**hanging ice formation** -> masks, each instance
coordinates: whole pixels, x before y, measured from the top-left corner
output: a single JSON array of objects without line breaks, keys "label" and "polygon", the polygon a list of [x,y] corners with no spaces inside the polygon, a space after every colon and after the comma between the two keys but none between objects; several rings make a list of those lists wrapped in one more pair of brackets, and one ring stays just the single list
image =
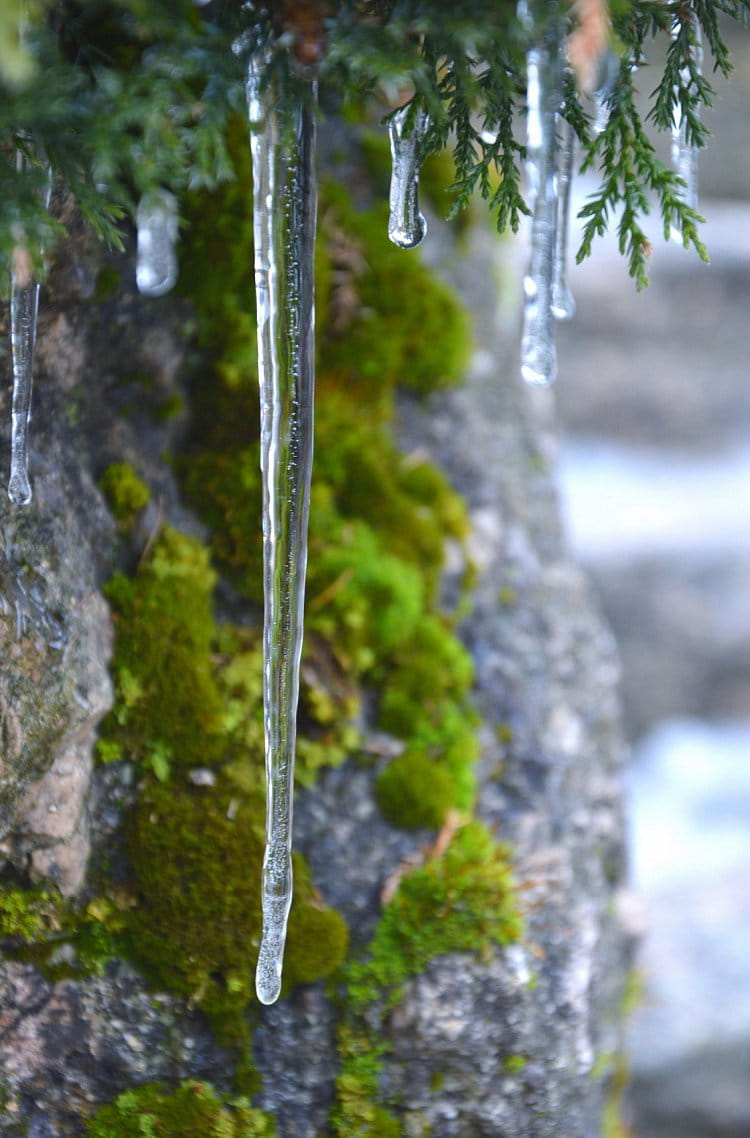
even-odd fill
[{"label": "hanging ice formation", "polygon": [[[523,282],[524,297],[521,348],[521,371],[524,378],[531,384],[549,384],[556,377],[556,357],[554,333],[553,288],[556,272],[558,214],[556,169],[557,139],[556,122],[562,101],[563,62],[562,57],[562,33],[559,25],[554,22],[527,53],[527,170],[529,202],[532,212],[529,267]],[[518,10],[521,20],[533,35],[532,14],[523,0]]]},{"label": "hanging ice formation", "polygon": [[287,921],[292,898],[291,850],[295,745],[307,549],[307,531],[313,436],[314,360],[314,246],[316,217],[314,82],[265,72],[266,54],[251,58],[246,86],[252,150],[255,268],[261,408],[261,464],[263,488],[264,593],[264,716],[267,784],[266,845],[262,876],[262,936],[256,975],[256,992],[261,1003],[272,1004],[279,996]]},{"label": "hanging ice formation", "polygon": [[553,315],[559,320],[571,320],[575,313],[575,302],[567,280],[567,253],[569,226],[570,204],[576,141],[575,131],[569,123],[563,120],[560,125],[560,137],[556,165],[556,185],[557,209],[554,259],[554,271],[551,308]]},{"label": "hanging ice formation", "polygon": [[591,95],[594,105],[594,113],[592,125],[593,132],[597,135],[601,134],[606,127],[609,116],[609,100],[615,88],[619,77],[621,64],[619,57],[616,52],[609,48],[602,55],[597,66],[597,85]]},{"label": "hanging ice formation", "polygon": [[136,280],[138,290],[143,294],[154,297],[162,296],[173,287],[177,278],[176,246],[178,223],[177,202],[173,194],[163,189],[158,189],[144,194],[139,203],[136,216],[137,237]]},{"label": "hanging ice formation", "polygon": [[396,110],[389,122],[389,129],[392,163],[389,204],[390,208],[388,231],[389,239],[398,246],[405,249],[415,248],[423,241],[427,230],[425,218],[420,211],[418,199],[421,143],[429,126],[429,116],[421,108],[411,115],[412,120],[409,125],[410,108],[409,104]]},{"label": "hanging ice formation", "polygon": [[[15,505],[24,506],[31,502],[32,492],[28,476],[28,431],[30,422],[33,375],[33,363],[36,335],[40,285],[33,277],[28,252],[12,258],[10,308],[12,372],[13,378],[11,416],[11,451],[8,496]],[[28,161],[23,151],[19,148],[16,153],[16,167],[19,174],[27,168]],[[48,166],[43,201],[46,209],[49,205],[51,190],[51,172]]]},{"label": "hanging ice formation", "polygon": [[[679,88],[675,87],[676,98],[672,128],[672,164],[675,171],[684,181],[685,185],[681,191],[681,198],[693,211],[698,209],[698,149],[688,140],[687,119],[683,114],[678,95]],[[700,25],[692,13],[688,17],[691,25],[689,29],[690,40],[689,53],[693,69],[700,74],[702,67],[702,42]],[[679,224],[672,224],[670,232],[671,239],[682,244],[682,232]],[[672,27],[672,36],[675,40],[681,32],[683,25],[680,17],[675,17]],[[687,84],[691,71],[686,67],[681,70],[681,80]]]}]

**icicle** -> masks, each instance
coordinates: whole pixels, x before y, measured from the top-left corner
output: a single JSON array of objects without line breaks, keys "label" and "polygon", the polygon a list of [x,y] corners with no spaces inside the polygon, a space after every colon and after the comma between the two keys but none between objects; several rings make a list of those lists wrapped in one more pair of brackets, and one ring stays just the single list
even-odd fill
[{"label": "icicle", "polygon": [[[556,118],[562,99],[561,31],[558,25],[551,25],[540,42],[534,45],[527,54],[527,171],[530,203],[532,210],[530,263],[524,282],[524,305],[521,350],[521,371],[524,379],[533,384],[547,384],[555,380],[556,360],[552,293],[555,268],[557,213],[555,176]],[[531,15],[524,1],[519,8],[519,17],[529,28]]]},{"label": "icicle", "polygon": [[426,221],[419,209],[418,200],[421,144],[430,122],[427,113],[419,109],[412,117],[411,131],[405,133],[409,110],[408,105],[397,110],[389,122],[389,130],[392,160],[392,170],[390,188],[390,213],[388,231],[389,239],[398,246],[405,249],[416,248],[423,240],[427,231]]},{"label": "icicle", "polygon": [[556,174],[557,212],[555,242],[554,271],[551,308],[553,315],[559,320],[571,320],[575,313],[575,301],[570,290],[567,279],[567,254],[571,189],[572,184],[576,136],[573,128],[566,120],[561,120],[561,138],[556,158],[557,169]]},{"label": "icicle", "polygon": [[592,127],[594,134],[598,135],[602,133],[606,127],[610,114],[609,101],[619,78],[621,64],[619,56],[610,48],[603,54],[599,60],[597,71],[597,85],[592,94],[594,109]]},{"label": "icicle", "polygon": [[177,237],[177,202],[174,196],[163,188],[145,193],[139,203],[136,216],[137,236],[136,282],[139,291],[144,295],[156,297],[166,294],[174,285],[177,278],[177,261],[175,249]]},{"label": "icicle", "polygon": [[307,529],[313,436],[314,354],[314,245],[316,218],[314,82],[274,79],[268,89],[261,91],[263,58],[250,62],[247,87],[253,165],[255,261],[261,403],[261,462],[263,485],[264,582],[264,709],[267,787],[266,842],[262,882],[263,929],[256,975],[257,996],[262,1003],[271,1004],[278,998],[288,915],[292,897],[291,849],[295,744],[307,547]]},{"label": "icicle", "polygon": [[[12,259],[10,309],[12,366],[13,382],[11,416],[11,452],[8,497],[15,505],[24,506],[31,502],[32,492],[28,476],[28,432],[31,416],[31,404],[33,377],[33,360],[35,347],[40,285],[33,277],[27,251],[20,248]],[[47,182],[43,197],[44,208],[48,208],[51,195],[51,169],[47,166]],[[21,149],[16,151],[16,167],[19,174],[27,168],[28,161]]]},{"label": "icicle", "polygon": [[[694,210],[698,209],[698,149],[687,140],[687,121],[682,112],[679,100],[675,106],[672,130],[672,164],[675,171],[686,183],[680,194],[681,200]],[[692,41],[690,45],[690,57],[695,69],[700,73],[702,68],[702,41],[700,24],[691,13],[690,18],[692,26]],[[670,236],[673,241],[682,244],[682,233],[679,225],[673,223],[670,230]],[[672,28],[672,36],[675,40],[681,32],[682,24],[680,18],[675,18]],[[683,67],[681,74],[682,81],[687,83],[689,79],[689,70]]]}]

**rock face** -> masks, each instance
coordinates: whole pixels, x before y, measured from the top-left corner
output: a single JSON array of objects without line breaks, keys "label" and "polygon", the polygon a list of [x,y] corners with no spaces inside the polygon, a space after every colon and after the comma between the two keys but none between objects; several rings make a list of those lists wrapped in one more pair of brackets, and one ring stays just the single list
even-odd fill
[{"label": "rock face", "polygon": [[[482,714],[479,815],[512,848],[526,930],[520,943],[482,955],[446,954],[406,983],[402,999],[384,1019],[383,1101],[395,1103],[403,1134],[451,1138],[594,1138],[599,1132],[612,1058],[620,1047],[620,1008],[630,954],[630,935],[619,911],[623,861],[616,653],[581,574],[563,554],[548,461],[555,444],[545,395],[533,401],[499,347],[504,337],[493,296],[494,244],[479,232],[456,283],[476,317],[478,348],[464,389],[423,402],[403,401],[399,427],[402,448],[432,457],[468,501],[473,530],[469,545],[478,579],[461,633],[476,663],[478,705]],[[161,455],[179,441],[182,419],[156,420],[143,409],[111,362],[126,355],[136,371],[146,360],[159,400],[179,390],[181,303],[149,306],[128,295],[88,307],[95,270],[81,242],[57,266],[44,301],[32,457],[35,503],[20,519],[4,507],[4,610],[0,623],[6,646],[1,689],[5,854],[15,873],[56,880],[67,894],[82,887],[90,821],[99,860],[116,845],[121,814],[135,792],[128,765],[91,777],[91,751],[96,725],[111,699],[107,670],[111,627],[99,587],[112,570],[115,527],[94,484],[104,465],[134,456],[162,498],[143,518],[143,543],[159,521],[158,512],[195,532],[200,528],[183,509]],[[65,1138],[81,1131],[81,1116],[136,1083],[201,1077],[226,1090],[230,1065],[202,1019],[174,997],[150,997],[145,982],[128,964],[111,962],[103,975],[50,981],[28,963],[3,963],[4,1135],[24,1127],[37,1138]],[[316,885],[348,921],[355,950],[365,945],[379,916],[381,889],[402,864],[419,860],[430,833],[394,830],[384,821],[373,799],[374,771],[349,760],[298,795],[296,845],[308,858]],[[318,984],[299,987],[278,1005],[258,1012],[252,1051],[263,1082],[257,1104],[275,1114],[280,1136],[311,1138],[326,1132],[339,1060],[335,1050],[336,1004]],[[457,592],[449,565],[445,594]],[[79,400],[80,418],[64,413]]]},{"label": "rock face", "polygon": [[743,33],[733,43],[736,70],[707,121],[714,132],[701,161],[701,211],[711,264],[705,267],[679,247],[654,243],[652,285],[639,297],[626,280],[611,242],[572,277],[579,307],[576,321],[561,331],[560,411],[565,441],[562,468],[591,509],[585,526],[572,509],[572,531],[622,651],[624,730],[635,745],[631,774],[634,878],[647,910],[642,949],[637,962],[645,983],[642,1004],[633,1016],[629,1113],[636,1133],[653,1138],[729,1138],[749,1132],[750,1027],[744,981],[747,946],[748,803],[747,782],[749,683],[750,584],[745,499],[750,422],[747,385],[747,292],[750,279],[750,221],[744,165],[748,158],[748,40]]}]

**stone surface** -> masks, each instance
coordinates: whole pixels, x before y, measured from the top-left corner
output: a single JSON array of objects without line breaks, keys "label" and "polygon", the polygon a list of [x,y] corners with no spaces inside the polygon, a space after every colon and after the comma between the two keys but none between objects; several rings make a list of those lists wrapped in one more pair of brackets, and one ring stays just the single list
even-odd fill
[{"label": "stone surface", "polygon": [[[458,287],[477,317],[478,350],[464,389],[422,403],[402,401],[399,438],[405,450],[428,454],[467,498],[475,525],[471,551],[480,573],[472,610],[461,630],[477,664],[477,697],[487,725],[483,735],[479,815],[514,846],[527,924],[524,944],[482,961],[463,955],[434,960],[423,975],[406,985],[404,1000],[388,1021],[385,1087],[397,1102],[408,1133],[421,1134],[427,1125],[434,1138],[461,1138],[465,1135],[588,1138],[598,1133],[607,1082],[595,1073],[599,1057],[617,1052],[620,1042],[620,1004],[632,943],[618,904],[624,866],[620,776],[622,753],[615,688],[619,672],[613,641],[593,608],[586,582],[562,552],[556,499],[547,465],[555,444],[548,399],[524,389],[502,347],[508,330],[485,283],[495,275],[496,246],[479,232],[466,265],[456,270]],[[417,856],[428,835],[400,834],[387,828],[371,801],[371,774],[349,765],[323,774],[315,790],[301,794],[296,817],[297,844],[307,857],[328,901],[341,909],[358,944],[371,933],[383,884],[405,859]],[[302,993],[263,1013],[256,1039],[256,1057],[265,1078],[261,1104],[276,1112],[283,1134],[315,1138],[324,1115],[311,1106],[330,1097],[331,1067],[309,1064],[327,1030],[324,1020],[310,1016],[310,998]],[[532,1057],[521,1073],[503,1074],[503,1060],[518,1052]],[[431,1073],[443,1075],[441,1088],[429,1090]]]},{"label": "stone surface", "polygon": [[647,928],[639,960],[644,982],[643,1001],[634,1018],[629,1111],[635,1133],[643,1138],[732,1138],[749,1132],[750,1022],[746,995],[748,834],[750,815],[747,798],[750,604],[747,513],[749,415],[747,302],[750,277],[750,215],[747,208],[750,123],[747,113],[750,45],[745,28],[731,35],[736,73],[728,84],[718,79],[719,99],[706,121],[715,133],[700,161],[700,206],[711,265],[704,266],[677,246],[665,246],[653,224],[652,286],[638,297],[608,236],[591,261],[571,273],[579,310],[575,322],[559,329],[561,369],[557,390],[563,433],[562,485],[578,494],[570,525],[573,548],[587,562],[622,653],[625,732],[637,743],[632,774],[636,884],[645,898]]},{"label": "stone surface", "polygon": [[140,977],[124,963],[113,965],[105,975],[80,982],[69,980],[52,984],[29,965],[6,961],[0,971],[0,1065],[8,1092],[0,1117],[3,1135],[34,1134],[41,1138],[65,1138],[80,1131],[80,1120],[93,1112],[97,1104],[115,1097],[123,1088],[152,1079],[174,1082],[187,1078],[211,1078],[220,1085],[221,1054],[201,1017],[187,1014],[181,1003],[145,991]]},{"label": "stone surface", "polygon": [[[495,303],[496,242],[478,230],[467,262],[455,268],[456,283],[477,316],[478,350],[465,388],[424,403],[404,400],[399,423],[403,447],[428,453],[467,497],[474,526],[471,550],[480,578],[463,634],[477,664],[477,700],[483,713],[480,816],[513,846],[526,919],[524,943],[481,959],[461,955],[437,959],[406,987],[403,1002],[386,1023],[385,1093],[396,1098],[406,1134],[417,1135],[431,1124],[433,1138],[463,1138],[467,1134],[520,1138],[594,1138],[608,1089],[600,1059],[620,1046],[620,1006],[632,939],[618,907],[624,866],[616,653],[582,576],[564,553],[550,468],[555,441],[549,398],[522,389],[514,359],[502,356],[505,328]],[[28,516],[12,519],[7,594],[31,562],[42,583],[19,648],[13,638],[13,605],[5,616],[8,653],[3,683],[18,688],[6,697],[7,728],[6,845],[17,868],[54,872],[69,892],[78,884],[85,855],[85,799],[92,732],[110,697],[106,675],[109,624],[96,588],[112,569],[114,528],[93,483],[108,462],[135,457],[160,498],[141,522],[144,543],[163,515],[194,532],[201,529],[179,504],[173,477],[160,458],[177,443],[183,420],[155,421],[153,403],[173,393],[181,360],[180,305],[148,306],[126,291],[89,314],[86,304],[96,274],[83,249],[78,264],[61,261],[50,284],[39,354],[51,371],[38,384],[39,419],[32,446],[36,502]],[[50,983],[29,964],[5,963],[0,970],[5,990],[5,1132],[24,1126],[39,1138],[72,1138],[75,1116],[140,1081],[202,1076],[224,1089],[231,1064],[197,1017],[176,1001],[152,997],[133,969],[114,963],[105,975]],[[364,945],[378,917],[382,887],[405,862],[419,860],[429,834],[392,831],[378,812],[371,792],[376,770],[350,761],[298,795],[296,845],[309,859],[316,885],[349,922],[355,947]],[[259,1104],[275,1112],[283,1138],[315,1138],[324,1132],[339,1062],[333,1047],[337,1005],[315,984],[258,1013],[253,1056],[263,1078]],[[125,766],[98,772],[87,808],[96,861],[106,854],[118,871],[120,816],[133,797],[132,772]],[[118,358],[154,377],[149,397],[117,375]],[[453,592],[464,563],[455,550],[445,592]],[[521,1071],[505,1071],[504,1060],[520,1053],[528,1060]],[[452,253],[433,226],[432,256]],[[430,1091],[428,1073],[439,1070],[445,1081]],[[84,390],[69,369],[87,373]],[[60,624],[59,647],[49,642]]]}]

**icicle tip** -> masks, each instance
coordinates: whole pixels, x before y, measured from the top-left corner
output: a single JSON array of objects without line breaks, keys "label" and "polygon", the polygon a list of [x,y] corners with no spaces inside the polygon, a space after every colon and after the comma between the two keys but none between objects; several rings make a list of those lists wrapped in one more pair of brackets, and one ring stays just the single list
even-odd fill
[{"label": "icicle tip", "polygon": [[10,500],[14,505],[23,507],[29,505],[32,499],[32,492],[29,480],[25,471],[21,470],[17,470],[12,472],[9,480],[7,493]]}]

